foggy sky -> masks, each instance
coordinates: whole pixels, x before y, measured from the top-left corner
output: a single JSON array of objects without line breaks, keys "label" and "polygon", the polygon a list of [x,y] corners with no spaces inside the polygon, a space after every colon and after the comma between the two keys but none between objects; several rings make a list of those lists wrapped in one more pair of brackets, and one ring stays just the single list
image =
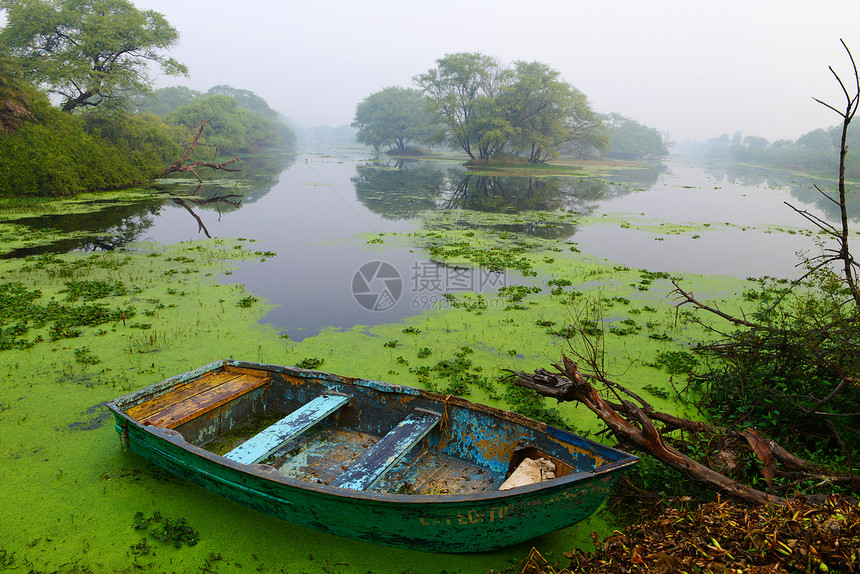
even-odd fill
[{"label": "foggy sky", "polygon": [[844,39],[860,62],[860,1],[856,0],[517,0],[431,0],[244,0],[132,0],[138,8],[160,11],[182,36],[171,53],[190,68],[190,79],[159,78],[158,87],[181,84],[203,91],[218,83],[251,90],[266,99],[272,107],[304,125],[339,125],[351,123],[356,104],[369,94],[391,85],[414,87],[412,77],[434,66],[435,60],[450,52],[481,51],[506,63],[516,60],[539,60],[560,71],[566,81],[586,94],[596,112],[617,112],[669,134],[676,141],[707,138],[737,131],[770,139],[795,139],[809,130],[838,124],[840,117],[811,100],[814,96],[844,108],[845,97],[828,69],[831,65],[847,81],[851,75],[850,61],[838,40]]}]

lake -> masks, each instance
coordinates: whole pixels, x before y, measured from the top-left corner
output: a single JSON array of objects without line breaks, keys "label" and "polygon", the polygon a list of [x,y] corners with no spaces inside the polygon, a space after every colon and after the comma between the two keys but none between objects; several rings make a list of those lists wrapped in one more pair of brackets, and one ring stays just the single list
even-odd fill
[{"label": "lake", "polygon": [[[673,158],[648,167],[618,165],[592,177],[499,177],[471,174],[457,160],[405,161],[374,158],[368,150],[344,147],[323,151],[300,151],[295,158],[245,161],[243,172],[228,180],[212,179],[199,188],[187,179],[181,187],[168,180],[160,185],[165,191],[195,193],[183,200],[154,197],[151,201],[100,210],[87,215],[53,215],[23,222],[33,227],[87,232],[83,238],[64,240],[47,248],[53,250],[117,248],[143,239],[168,244],[208,236],[253,238],[255,249],[276,254],[265,261],[242,263],[229,278],[277,305],[264,320],[298,341],[327,327],[344,328],[393,322],[443,303],[445,292],[494,290],[506,283],[520,283],[524,278],[510,270],[501,273],[453,267],[437,263],[409,245],[373,246],[380,234],[408,234],[423,227],[426,214],[441,211],[485,214],[491,222],[495,214],[542,211],[575,213],[572,223],[553,230],[551,235],[575,243],[580,251],[633,268],[680,273],[728,275],[740,277],[797,277],[798,253],[817,253],[808,223],[784,202],[834,222],[837,216],[813,189],[817,181],[767,170]],[[546,235],[546,229],[507,225],[513,231]]]}]

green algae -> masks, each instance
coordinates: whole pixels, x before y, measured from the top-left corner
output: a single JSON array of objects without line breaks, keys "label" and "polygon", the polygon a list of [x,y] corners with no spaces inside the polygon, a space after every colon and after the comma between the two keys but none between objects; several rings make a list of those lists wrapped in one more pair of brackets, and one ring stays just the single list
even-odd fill
[{"label": "green algae", "polygon": [[[449,294],[436,308],[392,324],[326,331],[300,342],[286,342],[272,326],[258,324],[271,305],[238,286],[218,282],[236,259],[266,259],[242,240],[208,240],[173,245],[137,244],[138,251],[82,254],[0,261],[0,280],[40,291],[40,300],[65,299],[70,291],[88,294],[113,309],[134,308],[135,315],[81,327],[78,336],[54,340],[33,330],[28,336],[29,346],[2,351],[0,367],[0,475],[12,502],[0,507],[0,563],[4,568],[105,572],[134,571],[231,571],[374,572],[407,571],[435,572],[503,570],[522,559],[534,543],[545,556],[590,544],[590,531],[611,532],[611,517],[604,515],[514,548],[473,556],[431,555],[377,546],[310,531],[256,513],[174,477],[131,454],[124,453],[104,403],[117,396],[222,357],[282,364],[314,363],[331,372],[441,390],[505,408],[526,406],[521,392],[504,379],[509,371],[545,368],[582,345],[583,334],[601,351],[604,373],[646,397],[657,409],[679,413],[687,409],[673,397],[684,384],[677,354],[706,334],[694,323],[677,320],[669,275],[620,266],[578,253],[572,244],[553,236],[537,236],[516,229],[557,228],[581,223],[573,213],[487,214],[468,212],[428,214],[422,229],[410,234],[384,234],[384,248],[404,244],[445,263],[498,268],[508,275],[508,285],[494,292]],[[135,514],[182,517],[199,535],[199,544],[179,549],[142,542],[133,526]],[[749,282],[723,277],[684,276],[684,285],[730,311]],[[593,438],[601,425],[583,406],[531,398],[552,419]]]},{"label": "green algae", "polygon": [[0,198],[0,238],[0,255],[8,254],[20,249],[35,249],[52,245],[62,240],[83,240],[93,237],[95,233],[76,229],[62,230],[34,225],[31,221],[54,216],[90,216],[97,215],[107,209],[136,206],[154,199],[153,190],[135,188],[123,191],[79,194],[73,197],[57,199],[31,198]]},{"label": "green algae", "polygon": [[[0,475],[12,501],[0,508],[0,547],[9,567],[45,571],[117,572],[143,570],[184,572],[200,570],[230,571],[253,566],[261,571],[348,572],[386,572],[392,563],[416,571],[477,570],[514,561],[528,550],[526,545],[481,556],[429,555],[380,547],[314,532],[262,516],[169,475],[130,453],[124,453],[104,404],[109,399],[220,357],[290,364],[329,346],[337,352],[325,352],[326,367],[335,372],[381,378],[390,370],[387,363],[365,365],[355,357],[375,355],[380,342],[363,329],[324,334],[309,342],[287,346],[272,327],[257,324],[269,306],[264,300],[248,308],[237,304],[249,295],[240,286],[217,283],[233,259],[260,257],[235,241],[211,240],[160,248],[150,245],[140,252],[66,255],[0,262],[2,278],[38,286],[43,297],[58,296],[69,280],[97,285],[121,283],[131,289],[105,293],[98,299],[120,307],[134,306],[149,325],[146,329],[118,319],[109,324],[82,328],[77,338],[39,342],[28,348],[3,351],[0,391]],[[144,543],[132,526],[136,512],[184,518],[199,534],[199,544],[179,549]],[[586,530],[573,528],[543,538],[541,543],[562,550],[588,538]],[[403,335],[404,325],[391,326]],[[446,355],[439,345],[439,362]]]},{"label": "green algae", "polygon": [[0,221],[7,222],[24,217],[32,217],[44,215],[59,214],[65,215],[76,214],[96,213],[110,207],[126,205],[132,205],[153,197],[154,193],[151,189],[137,188],[131,188],[119,191],[91,193],[82,193],[71,197],[59,198],[0,198]]},{"label": "green algae", "polygon": [[768,234],[773,233],[784,233],[790,235],[800,235],[811,237],[818,234],[813,230],[799,226],[775,225],[768,224],[750,225],[739,225],[728,222],[682,222],[663,221],[641,214],[616,212],[610,214],[590,215],[579,220],[579,225],[610,225],[625,229],[631,229],[662,236],[679,235],[689,235],[698,237],[701,233],[731,230],[737,230],[746,231],[753,230]]}]

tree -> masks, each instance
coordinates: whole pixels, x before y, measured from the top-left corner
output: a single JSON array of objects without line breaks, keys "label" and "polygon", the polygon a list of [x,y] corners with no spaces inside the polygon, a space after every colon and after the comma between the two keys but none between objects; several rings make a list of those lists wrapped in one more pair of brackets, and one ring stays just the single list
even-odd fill
[{"label": "tree", "polygon": [[567,144],[580,149],[590,147],[603,148],[604,144],[599,135],[601,131],[601,122],[598,116],[592,111],[584,94],[560,79],[560,73],[542,62],[514,62],[513,79],[510,89],[503,98],[509,115],[509,121],[516,131],[511,143],[514,151],[526,153],[530,163],[544,162],[557,156],[562,145]]},{"label": "tree", "polygon": [[165,118],[167,124],[180,126],[189,132],[197,130],[198,126],[205,126],[199,146],[215,147],[220,153],[233,154],[244,152],[257,153],[266,148],[284,147],[288,144],[274,128],[269,120],[251,111],[241,107],[234,97],[223,95],[207,95],[194,99],[192,103],[178,108]]},{"label": "tree", "polygon": [[372,146],[377,150],[384,145],[401,151],[408,147],[410,143],[426,141],[436,132],[433,119],[427,110],[427,101],[418,90],[399,87],[388,87],[367,97],[357,105],[354,120],[351,125],[357,129],[356,138],[357,142]]},{"label": "tree", "polygon": [[271,108],[266,100],[252,91],[233,87],[228,85],[219,85],[211,88],[206,93],[210,95],[223,95],[231,97],[237,102],[240,108],[249,111],[265,120],[268,124],[279,136],[283,147],[291,149],[295,147],[296,139],[295,133],[282,116],[275,110]]},{"label": "tree", "polygon": [[197,98],[202,96],[202,93],[184,86],[159,88],[148,94],[138,94],[131,96],[131,100],[129,104],[129,111],[136,114],[147,113],[151,113],[160,116],[165,116],[183,105],[189,105]]},{"label": "tree", "polygon": [[478,53],[457,53],[447,55],[437,61],[437,66],[424,74],[417,75],[414,79],[430,102],[430,108],[439,123],[446,127],[446,139],[455,147],[461,148],[472,160],[489,158],[488,154],[497,149],[499,132],[507,131],[506,126],[494,114],[496,108],[493,104],[494,99],[501,92],[503,81],[509,74],[494,58]]},{"label": "tree", "polygon": [[790,205],[796,211],[820,228],[823,233],[837,240],[838,249],[831,249],[817,258],[815,269],[837,262],[842,264],[845,281],[857,307],[860,308],[860,281],[857,276],[860,266],[851,253],[849,247],[850,230],[846,196],[845,176],[846,172],[846,157],[848,150],[848,129],[860,105],[860,75],[854,59],[846,44],[841,41],[850,59],[853,72],[853,91],[849,92],[848,88],[832,67],[830,69],[841,88],[845,97],[845,109],[841,110],[821,100],[813,98],[819,103],[838,114],[842,119],[840,136],[838,180],[838,195],[836,199],[816,186],[816,188],[823,196],[839,207],[841,228],[837,228],[813,214]]},{"label": "tree", "polygon": [[19,60],[28,80],[61,97],[63,110],[70,113],[81,108],[122,106],[124,98],[127,94],[149,93],[151,89],[148,66],[155,63],[166,75],[187,75],[186,66],[162,53],[178,40],[179,34],[160,13],[150,10],[140,11],[126,0],[0,0],[0,8],[6,10],[7,24],[0,34],[0,43],[11,55]]},{"label": "tree", "polygon": [[427,97],[439,123],[445,127],[446,138],[452,146],[462,148],[473,161],[496,158],[506,153],[522,154],[532,163],[543,162],[558,155],[562,145],[601,149],[606,146],[599,117],[592,111],[584,95],[561,79],[559,72],[540,62],[517,62],[506,68],[494,59],[479,53],[457,53],[438,59],[436,67],[414,78]]}]

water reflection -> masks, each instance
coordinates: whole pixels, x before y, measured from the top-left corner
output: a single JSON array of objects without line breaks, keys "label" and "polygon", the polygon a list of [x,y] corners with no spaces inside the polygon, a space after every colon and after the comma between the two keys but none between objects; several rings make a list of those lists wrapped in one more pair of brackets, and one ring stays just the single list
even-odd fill
[{"label": "water reflection", "polygon": [[[837,221],[841,218],[838,204],[824,196],[815,186],[834,197],[838,197],[837,181],[820,178],[810,178],[772,169],[729,163],[707,163],[703,168],[704,172],[720,183],[753,187],[788,190],[793,199],[791,203],[815,207],[823,213],[828,220]],[[860,193],[847,193],[846,200],[849,216],[856,221],[860,217]],[[854,186],[848,185],[849,190]]]},{"label": "water reflection", "polygon": [[[158,191],[140,203],[93,205],[88,213],[33,217],[15,221],[35,230],[59,230],[60,239],[48,247],[17,250],[6,257],[72,250],[117,249],[143,238],[166,244],[205,237],[244,237],[256,240],[255,249],[279,254],[265,262],[241,262],[230,278],[279,306],[264,319],[298,339],[313,335],[322,328],[390,323],[444,301],[444,292],[477,284],[492,290],[497,278],[482,282],[482,272],[449,267],[427,259],[427,254],[382,237],[372,246],[362,234],[410,233],[423,223],[421,216],[431,210],[467,210],[488,214],[464,217],[459,225],[472,225],[545,237],[575,240],[583,252],[634,267],[658,271],[791,276],[796,252],[810,247],[812,240],[803,234],[772,233],[756,226],[804,226],[802,219],[782,204],[784,200],[821,207],[821,217],[835,219],[831,205],[815,191],[811,180],[766,170],[716,164],[694,164],[673,160],[659,166],[618,169],[601,178],[489,176],[470,172],[456,161],[367,161],[367,152],[350,148],[317,155],[260,157],[244,160],[242,172],[224,174],[201,185],[192,177],[157,181]],[[397,304],[383,312],[370,312],[357,303],[351,290],[356,271],[369,261],[385,261],[398,271],[404,290]],[[567,212],[555,225],[530,224],[534,217],[492,217],[534,211]],[[597,210],[610,216],[606,222],[577,227],[576,214],[593,214]],[[693,226],[688,230],[662,232],[664,222]]]},{"label": "water reflection", "polygon": [[15,249],[1,255],[3,259],[77,250],[89,251],[117,249],[136,241],[152,226],[163,208],[163,201],[158,199],[130,204],[110,205],[84,213],[62,214],[54,214],[17,219],[16,223],[37,231],[51,231],[56,238],[51,244]]},{"label": "water reflection", "polygon": [[601,181],[575,178],[491,176],[470,173],[461,166],[447,166],[414,160],[393,160],[388,162],[373,162],[356,165],[356,175],[351,179],[358,200],[369,210],[387,219],[411,219],[428,210],[469,210],[490,213],[513,213],[525,211],[571,211],[583,214],[591,212],[599,201],[605,197],[610,186]]},{"label": "water reflection", "polygon": [[602,182],[569,178],[501,177],[467,174],[458,181],[452,182],[441,205],[442,209],[465,209],[493,213],[511,213],[523,211],[545,211],[566,210],[584,213],[594,208],[593,204],[605,195],[606,187]]},{"label": "water reflection", "polygon": [[252,157],[241,161],[241,172],[214,172],[201,183],[193,174],[185,173],[166,179],[159,180],[156,189],[172,196],[179,196],[185,198],[198,207],[205,209],[214,209],[220,212],[226,212],[236,210],[244,203],[253,203],[262,199],[275,188],[279,180],[279,175],[293,165],[296,159],[295,153],[287,153]]},{"label": "water reflection", "polygon": [[434,208],[445,186],[446,174],[437,166],[424,161],[410,160],[392,160],[388,162],[373,162],[356,165],[356,175],[351,178],[356,197],[367,209],[388,219],[410,219],[418,216],[421,212]]},{"label": "water reflection", "polygon": [[190,216],[184,221],[187,226],[205,237],[213,236],[198,211],[215,210],[220,220],[222,214],[238,210],[243,203],[253,203],[260,200],[276,187],[279,175],[295,162],[295,154],[277,154],[251,158],[243,162],[243,172],[223,172],[224,178],[201,183],[191,174],[159,180],[152,187],[154,193],[150,199],[129,203],[125,200],[98,200],[90,203],[86,212],[58,213],[16,219],[15,223],[28,227],[36,233],[46,232],[56,237],[51,242],[43,245],[15,249],[0,255],[3,259],[50,253],[58,253],[78,250],[89,251],[118,249],[142,239],[152,230],[160,216],[164,214],[165,205],[175,205],[180,207]]}]

